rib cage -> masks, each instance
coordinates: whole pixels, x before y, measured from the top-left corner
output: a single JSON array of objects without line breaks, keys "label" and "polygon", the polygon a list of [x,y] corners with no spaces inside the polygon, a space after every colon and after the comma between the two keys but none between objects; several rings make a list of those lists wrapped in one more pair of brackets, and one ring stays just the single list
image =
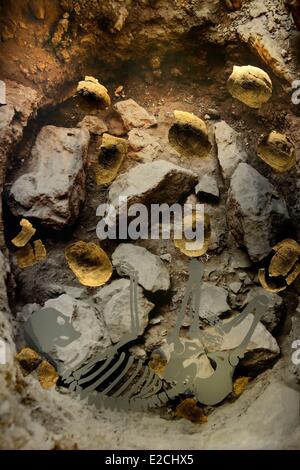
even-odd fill
[{"label": "rib cage", "polygon": [[106,360],[86,367],[76,371],[67,377],[63,378],[64,382],[69,385],[70,390],[74,392],[83,400],[87,398],[90,405],[95,405],[97,409],[105,406],[110,408],[144,410],[158,406],[162,406],[180,393],[179,388],[166,390],[166,386],[154,371],[140,360],[131,355],[121,352]]}]

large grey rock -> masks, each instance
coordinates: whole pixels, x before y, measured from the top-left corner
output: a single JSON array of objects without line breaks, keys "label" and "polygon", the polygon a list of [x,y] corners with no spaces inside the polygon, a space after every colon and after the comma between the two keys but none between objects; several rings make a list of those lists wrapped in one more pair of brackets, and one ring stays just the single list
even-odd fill
[{"label": "large grey rock", "polygon": [[199,199],[205,201],[210,202],[214,202],[218,200],[220,195],[219,190],[218,184],[216,178],[210,175],[204,175],[204,176],[200,178],[199,182],[195,189],[195,192]]},{"label": "large grey rock", "polygon": [[[124,335],[132,333],[132,329],[130,309],[130,281],[126,279],[120,279],[114,281],[109,285],[103,287],[95,294],[94,299],[96,303],[98,311],[103,315],[103,318],[112,342],[117,343]],[[148,323],[148,316],[154,305],[144,297],[142,288],[139,285],[137,290],[138,296],[137,303],[139,323],[139,334],[142,335]]]},{"label": "large grey rock", "polygon": [[267,256],[270,252],[272,247],[276,243],[276,238],[287,221],[289,217],[285,201],[281,198],[273,185],[252,167],[245,163],[240,163],[232,176],[227,203],[227,217],[229,227],[234,237],[239,244],[247,249],[250,259],[256,262]]},{"label": "large grey rock", "polygon": [[53,126],[45,126],[40,132],[32,150],[30,163],[25,173],[18,177],[11,187],[10,196],[11,208],[15,215],[34,218],[45,225],[59,228],[69,225],[76,220],[85,197],[85,169],[89,139],[89,132],[84,129],[60,128]]},{"label": "large grey rock", "polygon": [[129,276],[131,271],[137,271],[138,283],[147,291],[153,293],[166,293],[170,288],[170,275],[168,270],[159,257],[153,254],[144,248],[130,244],[120,244],[112,256],[112,262],[114,267],[116,267],[117,271],[120,276]]},{"label": "large grey rock", "polygon": [[122,211],[122,207],[119,206],[119,197],[127,197],[127,201],[128,207],[136,203],[141,203],[145,204],[152,203],[165,203],[172,204],[178,201],[181,196],[190,192],[197,182],[197,175],[186,169],[163,160],[156,160],[155,162],[140,164],[129,171],[119,176],[112,184],[109,191],[109,202],[118,210]]},{"label": "large grey rock", "polygon": [[274,293],[268,292],[261,287],[253,287],[248,293],[245,300],[243,305],[247,304],[257,296],[262,294],[268,298],[268,304],[267,309],[261,320],[261,322],[267,327],[268,331],[272,332],[280,322],[283,311],[284,302],[282,298],[278,294]]},{"label": "large grey rock", "polygon": [[127,100],[118,102],[114,105],[114,109],[122,121],[124,128],[128,131],[134,128],[148,128],[153,126],[157,124],[157,120],[142,107],[132,99]]},{"label": "large grey rock", "polygon": [[215,136],[217,147],[217,154],[220,165],[224,179],[229,179],[239,164],[239,163],[247,161],[247,155],[243,147],[240,135],[233,129],[223,120],[215,125]]},{"label": "large grey rock", "polygon": [[[111,344],[110,338],[102,317],[91,304],[75,299],[69,295],[63,294],[56,298],[46,301],[41,311],[41,315],[44,308],[52,308],[60,312],[65,316],[69,318],[72,323],[72,327],[81,335],[68,345],[60,346],[55,345],[54,349],[51,352],[51,356],[59,366],[60,372],[65,372],[68,368],[75,369],[82,361],[90,359],[99,353],[104,353]],[[38,304],[30,304],[24,307],[24,319],[28,318],[30,314],[41,308]],[[62,336],[64,333],[64,327],[62,324]]]},{"label": "large grey rock", "polygon": [[[272,360],[280,354],[280,349],[275,339],[267,330],[263,324],[259,322],[247,346],[246,351],[245,359],[243,359],[243,364],[248,367],[263,368]],[[248,332],[252,324],[254,317],[250,312],[242,321],[228,332],[223,335],[214,327],[210,327],[204,330],[201,339],[203,344],[208,352],[225,351],[233,350],[240,345]],[[225,325],[231,319],[228,319],[223,321]]]}]

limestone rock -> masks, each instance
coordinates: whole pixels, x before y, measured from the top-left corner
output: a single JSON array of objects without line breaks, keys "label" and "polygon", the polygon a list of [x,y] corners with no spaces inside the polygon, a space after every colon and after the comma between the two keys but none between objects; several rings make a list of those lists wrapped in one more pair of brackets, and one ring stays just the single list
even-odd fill
[{"label": "limestone rock", "polygon": [[134,128],[148,128],[153,126],[157,124],[157,120],[142,107],[132,99],[127,100],[118,102],[114,105],[114,109],[121,119],[126,130],[129,131]]},{"label": "limestone rock", "polygon": [[108,129],[104,121],[98,117],[92,115],[88,115],[83,118],[83,120],[76,126],[85,129],[87,129],[90,133],[91,134],[100,136],[104,134]]},{"label": "limestone rock", "polygon": [[203,282],[201,289],[200,306],[200,318],[206,318],[218,316],[230,310],[227,300],[228,293],[224,288],[216,286],[208,282]]},{"label": "limestone rock", "polygon": [[215,136],[217,147],[217,154],[218,158],[221,168],[224,179],[229,179],[232,175],[239,164],[239,163],[247,161],[247,155],[243,147],[240,135],[233,129],[223,120],[215,125]]},{"label": "limestone rock", "polygon": [[147,129],[138,128],[136,129],[132,129],[128,134],[128,141],[130,146],[130,150],[135,154],[143,161],[148,162],[146,161],[151,161],[155,159],[163,149],[158,140],[151,135]]},{"label": "limestone rock", "polygon": [[[13,151],[15,145],[20,142],[23,134],[23,129],[27,124],[28,120],[33,116],[40,101],[40,95],[34,90],[30,88],[9,80],[5,80],[6,96],[6,105],[0,107],[0,139],[1,143],[0,150],[0,190],[2,194],[3,183],[6,170],[6,161],[8,153]],[[0,204],[0,246],[3,246],[2,210],[2,206]]]},{"label": "limestone rock", "polygon": [[140,164],[129,171],[119,176],[112,184],[109,191],[109,202],[117,209],[121,210],[119,197],[127,197],[128,207],[136,203],[155,203],[159,204],[163,203],[172,204],[178,201],[181,196],[190,192],[197,182],[197,177],[193,172],[163,160],[156,160],[155,162]]},{"label": "limestone rock", "polygon": [[[54,309],[70,319],[72,326],[79,335],[77,339],[67,345],[61,346],[56,345],[52,353],[51,351],[51,357],[56,363],[62,373],[68,368],[75,369],[84,359],[90,359],[98,353],[104,353],[111,343],[108,333],[103,320],[92,305],[73,298],[67,294],[63,294],[56,298],[46,301],[43,309]],[[29,307],[33,314],[40,306],[35,304],[25,306],[26,310],[25,315]],[[62,324],[62,334],[64,337],[64,327]],[[42,308],[41,314],[44,312]]]},{"label": "limestone rock", "polygon": [[137,272],[138,282],[146,291],[153,293],[166,293],[170,288],[170,276],[168,270],[159,257],[153,254],[144,248],[130,244],[121,244],[115,251],[112,256],[112,262],[114,267],[116,267],[117,271],[120,276],[128,276],[133,270]]},{"label": "limestone rock", "polygon": [[[261,368],[268,364],[270,360],[274,360],[279,355],[280,351],[279,347],[275,339],[267,330],[263,324],[259,322],[248,344],[243,362],[246,367],[252,367]],[[233,350],[240,345],[248,332],[252,324],[254,316],[250,312],[245,319],[223,336],[217,331],[215,327],[210,327],[204,330],[201,340],[204,346],[208,352],[225,351]],[[224,321],[224,324],[231,320],[229,319]]]},{"label": "limestone rock", "polygon": [[[131,317],[130,312],[130,281],[126,279],[120,279],[114,281],[109,285],[102,288],[95,294],[94,299],[96,303],[98,311],[103,315],[106,327],[112,343],[117,343],[124,335],[132,333]],[[139,323],[140,327],[139,334],[142,335],[148,323],[148,316],[154,305],[144,297],[142,288],[138,285],[138,299],[137,303]]]},{"label": "limestone rock", "polygon": [[200,178],[199,182],[195,189],[195,192],[200,201],[207,202],[216,202],[219,198],[220,192],[219,194],[219,189],[217,181],[213,176],[208,175],[204,175],[204,176]]},{"label": "limestone rock", "polygon": [[236,281],[238,282],[233,282],[229,284],[229,287],[232,292],[236,294],[238,293],[242,286],[242,282],[240,282]]},{"label": "limestone rock", "polygon": [[248,22],[237,25],[237,33],[241,41],[249,45],[267,66],[271,68],[275,75],[291,83],[297,76],[290,64],[288,66],[281,53],[286,44],[286,33],[285,26],[283,24],[279,26],[277,23],[277,16],[276,23],[271,28],[275,30],[275,34],[270,34],[268,26],[264,16],[255,18]]},{"label": "limestone rock", "polygon": [[269,254],[278,234],[285,223],[288,221],[289,217],[285,201],[281,198],[272,184],[264,177],[248,164],[244,163],[240,163],[232,176],[227,203],[227,216],[229,227],[237,242],[242,246],[246,247],[251,261],[259,261]]},{"label": "limestone rock", "polygon": [[272,332],[279,323],[283,312],[283,308],[284,304],[283,300],[280,296],[275,293],[271,293],[260,287],[253,287],[248,293],[243,305],[246,305],[258,295],[263,295],[267,297],[269,302],[267,309],[261,320],[262,323],[264,324],[268,331]]},{"label": "limestone rock", "polygon": [[40,132],[32,150],[30,164],[23,174],[16,179],[11,188],[10,197],[11,208],[15,215],[34,218],[44,225],[59,228],[69,225],[75,221],[85,197],[85,169],[89,139],[89,133],[83,129],[60,128],[52,126],[45,126]]}]

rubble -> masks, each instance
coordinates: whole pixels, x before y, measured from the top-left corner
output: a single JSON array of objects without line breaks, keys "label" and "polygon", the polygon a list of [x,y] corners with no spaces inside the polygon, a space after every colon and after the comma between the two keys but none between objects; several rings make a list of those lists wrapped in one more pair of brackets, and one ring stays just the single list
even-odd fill
[{"label": "rubble", "polygon": [[198,198],[201,202],[216,202],[219,200],[219,196],[220,194],[218,184],[216,179],[212,176],[208,175],[204,175],[204,176],[200,178],[199,182],[195,189],[195,192]]},{"label": "rubble", "polygon": [[270,252],[273,244],[284,224],[289,220],[289,216],[285,201],[281,198],[272,184],[252,167],[245,163],[240,163],[233,174],[228,195],[227,206],[227,216],[229,227],[234,237],[239,244],[247,249],[249,256],[252,261],[258,261],[267,256]]},{"label": "rubble", "polygon": [[[256,367],[258,369],[265,367],[280,354],[280,349],[275,339],[268,331],[263,324],[259,322],[247,346],[245,356],[242,362],[245,367],[252,368]],[[205,329],[201,337],[201,340],[207,352],[226,351],[232,350],[238,347],[242,342],[250,328],[254,317],[251,313],[246,316],[247,317],[223,336],[217,331],[215,327],[209,327]],[[222,321],[225,325],[230,319]]]},{"label": "rubble", "polygon": [[83,118],[83,120],[78,123],[77,127],[83,128],[88,130],[90,134],[98,136],[102,136],[103,134],[107,132],[108,129],[106,123],[101,119],[97,116],[92,115],[88,115]]},{"label": "rubble", "polygon": [[247,161],[247,154],[244,148],[242,141],[241,136],[224,121],[221,121],[215,125],[215,136],[217,147],[217,155],[222,172],[222,174],[225,180],[230,178],[239,164],[239,163]]},{"label": "rubble", "polygon": [[156,160],[155,162],[140,164],[129,171],[119,176],[110,186],[108,198],[110,203],[120,212],[124,209],[120,205],[119,196],[127,197],[127,203],[129,208],[132,204],[139,203],[145,204],[152,203],[165,203],[172,204],[178,201],[180,197],[190,192],[197,183],[197,175],[186,169],[163,160]]},{"label": "rubble", "polygon": [[[110,337],[102,317],[96,310],[92,303],[87,303],[83,301],[75,299],[69,295],[64,294],[52,299],[46,301],[39,314],[51,315],[50,308],[62,313],[62,317],[66,317],[70,320],[71,326],[75,331],[76,335],[74,340],[63,345],[58,345],[53,337],[53,341],[55,345],[52,349],[49,357],[55,362],[60,374],[64,373],[69,369],[75,369],[85,360],[91,359],[97,354],[104,353],[111,345]],[[32,314],[42,308],[36,304],[29,304],[23,308],[29,308]],[[64,337],[67,333],[64,328],[63,322],[61,325],[61,335]]]},{"label": "rubble", "polygon": [[130,244],[120,244],[114,252],[112,256],[112,263],[120,276],[128,276],[135,271],[137,274],[138,283],[147,291],[153,294],[157,293],[164,294],[170,289],[170,278],[169,271],[159,257],[153,254],[144,248]]},{"label": "rubble", "polygon": [[120,101],[114,105],[114,109],[116,113],[120,118],[126,131],[129,131],[134,128],[147,128],[157,125],[157,120],[142,107],[132,99],[129,99],[124,101]]},{"label": "rubble", "polygon": [[[120,279],[112,282],[111,284],[101,288],[94,296],[97,310],[100,312],[105,322],[106,328],[112,343],[117,343],[125,335],[133,334],[130,316],[130,281],[126,279]],[[144,296],[142,288],[138,285],[137,294],[137,307],[139,323],[139,335],[143,334],[145,329],[148,324],[148,320],[149,314],[154,307],[154,304],[147,300]]]},{"label": "rubble", "polygon": [[278,325],[280,323],[283,311],[284,305],[284,301],[280,296],[275,293],[270,293],[261,287],[253,287],[248,293],[243,304],[244,307],[246,305],[258,295],[265,295],[268,299],[268,304],[267,309],[263,316],[261,320],[262,324],[264,324],[268,331],[272,332]]},{"label": "rubble", "polygon": [[10,190],[10,202],[13,213],[18,216],[37,219],[41,224],[57,229],[62,228],[75,222],[85,198],[85,170],[89,140],[89,133],[83,129],[62,128],[51,126],[44,126],[40,132],[33,147],[29,166],[23,170],[22,174],[14,181]]},{"label": "rubble", "polygon": [[142,162],[146,163],[150,161],[155,160],[163,150],[158,140],[154,138],[150,133],[149,135],[149,130],[141,128],[133,129],[128,133],[128,142],[130,147],[130,151],[137,155]]}]

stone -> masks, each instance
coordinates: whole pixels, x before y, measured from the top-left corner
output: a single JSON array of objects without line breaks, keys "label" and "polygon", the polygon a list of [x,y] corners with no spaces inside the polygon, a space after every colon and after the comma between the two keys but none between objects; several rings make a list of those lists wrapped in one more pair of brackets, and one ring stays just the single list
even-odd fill
[{"label": "stone", "polygon": [[[92,359],[97,353],[104,353],[112,345],[103,319],[91,304],[72,298],[70,295],[64,294],[56,298],[46,301],[41,311],[41,315],[44,309],[54,309],[61,313],[72,321],[72,326],[78,334],[78,338],[67,345],[61,346],[56,345],[51,353],[51,357],[55,362],[61,374],[69,368],[75,369],[85,359]],[[30,304],[24,307],[24,315],[28,316],[27,310],[30,310],[32,314],[42,307],[36,304]],[[62,335],[64,335],[63,325],[62,327]]]},{"label": "stone", "polygon": [[77,127],[83,128],[88,130],[90,134],[101,136],[105,133],[106,133],[108,129],[104,121],[100,118],[96,116],[90,115],[88,115],[84,117],[82,121],[78,123]]},{"label": "stone", "polygon": [[237,282],[233,282],[229,284],[229,287],[232,292],[236,294],[238,293],[242,286],[242,282],[241,282],[235,281]]},{"label": "stone", "polygon": [[218,316],[230,310],[230,307],[227,302],[227,298],[228,294],[226,290],[222,287],[216,286],[208,282],[203,282],[201,287],[200,306],[200,311],[199,316],[203,319]]},{"label": "stone", "polygon": [[233,129],[223,120],[215,125],[215,136],[217,147],[217,154],[220,165],[221,166],[222,174],[225,180],[230,178],[239,164],[239,163],[247,161],[247,154],[244,149],[242,143],[240,135]]},{"label": "stone", "polygon": [[134,128],[148,128],[156,125],[157,121],[155,117],[150,114],[142,107],[132,99],[121,101],[114,105],[114,109],[121,119],[126,130],[129,131]]},{"label": "stone", "polygon": [[237,248],[232,248],[230,255],[230,270],[249,268],[251,267],[251,262],[247,253]]},{"label": "stone", "polygon": [[[109,285],[103,287],[93,296],[98,310],[102,315],[110,338],[113,343],[117,343],[125,335],[132,334],[132,329],[130,311],[130,281],[127,279],[120,279],[114,281]],[[137,294],[137,304],[139,323],[139,335],[142,335],[145,329],[148,324],[149,314],[155,305],[149,301],[144,297],[142,288],[138,285]]]},{"label": "stone", "polygon": [[0,82],[0,106],[6,105],[6,84],[1,79]]},{"label": "stone", "polygon": [[272,332],[278,325],[280,323],[283,311],[284,303],[283,299],[277,294],[268,292],[264,289],[260,287],[253,287],[248,293],[244,301],[243,306],[245,306],[258,295],[263,295],[267,297],[269,302],[266,311],[261,320],[262,323],[264,324],[268,331]]},{"label": "stone", "polygon": [[129,276],[131,271],[135,271],[137,274],[138,283],[147,291],[151,292],[152,294],[157,293],[166,293],[170,288],[170,275],[168,270],[159,257],[153,254],[145,248],[129,244],[121,244],[114,252],[112,256],[112,263],[120,276]]},{"label": "stone", "polygon": [[274,243],[285,223],[289,220],[289,216],[285,201],[281,198],[273,185],[263,176],[252,167],[245,163],[240,163],[232,176],[227,203],[227,218],[229,227],[235,239],[240,245],[246,248],[251,260],[255,262],[259,261],[269,254]]},{"label": "stone", "polygon": [[60,45],[69,29],[69,20],[70,19],[62,17],[57,24],[56,28],[52,37],[51,40],[52,45],[56,48]]},{"label": "stone", "polygon": [[151,135],[147,129],[138,128],[136,129],[132,129],[128,134],[128,140],[131,151],[140,158],[143,162],[151,161],[158,157],[159,153],[163,151],[163,150],[159,142]]},{"label": "stone", "polygon": [[171,263],[172,259],[172,255],[170,253],[167,253],[160,255],[160,257],[162,260],[168,262],[166,263]]},{"label": "stone", "polygon": [[13,213],[18,216],[35,218],[42,224],[57,229],[65,227],[75,222],[85,197],[85,170],[89,140],[89,133],[84,129],[60,128],[52,126],[44,126],[40,132],[31,153],[30,165],[24,170],[23,174],[14,181],[11,188],[9,198]]},{"label": "stone", "polygon": [[124,209],[119,200],[120,197],[127,197],[128,208],[133,204],[138,203],[146,204],[153,203],[161,204],[162,203],[172,204],[178,201],[184,195],[189,193],[193,189],[197,182],[197,175],[186,169],[163,160],[157,160],[154,162],[140,164],[117,178],[110,187],[108,198],[110,203],[120,212]]},{"label": "stone", "polygon": [[[270,18],[269,29],[265,20],[265,16],[261,16],[253,19],[247,22],[242,22],[237,25],[236,31],[241,42],[247,44],[272,71],[277,76],[287,81],[291,84],[294,80],[298,78],[297,74],[293,71],[294,67],[287,64],[285,58],[282,57],[281,51],[286,45],[286,26],[277,22],[279,21],[274,22],[274,18]],[[273,34],[269,33],[270,26]],[[296,63],[294,60],[292,64]]]},{"label": "stone", "polygon": [[252,18],[256,18],[268,12],[266,5],[262,4],[263,3],[259,0],[254,2],[250,5],[249,12],[249,13]]},{"label": "stone", "polygon": [[[0,106],[0,139],[1,143],[0,150],[0,192],[2,193],[3,184],[6,173],[7,161],[7,157],[21,140],[23,135],[23,130],[29,119],[33,117],[40,102],[41,97],[37,91],[13,81],[6,80],[6,98],[7,104],[4,106]],[[2,211],[2,207],[0,204],[0,247],[4,247],[3,234]]]},{"label": "stone", "polygon": [[199,182],[195,189],[195,192],[199,200],[205,202],[217,202],[219,198],[220,192],[219,194],[219,189],[217,181],[213,176],[208,175],[204,175],[204,176],[200,178]]},{"label": "stone", "polygon": [[[241,361],[243,365],[250,368],[255,367],[257,370],[266,366],[280,354],[280,349],[274,337],[269,332],[261,322],[259,322],[246,348],[245,358]],[[229,333],[225,333],[223,337],[213,326],[205,329],[201,337],[201,340],[207,352],[228,351],[235,349],[240,345],[251,327],[254,317],[250,312],[240,323],[231,329]],[[223,320],[224,325],[225,324],[232,319]]]}]

